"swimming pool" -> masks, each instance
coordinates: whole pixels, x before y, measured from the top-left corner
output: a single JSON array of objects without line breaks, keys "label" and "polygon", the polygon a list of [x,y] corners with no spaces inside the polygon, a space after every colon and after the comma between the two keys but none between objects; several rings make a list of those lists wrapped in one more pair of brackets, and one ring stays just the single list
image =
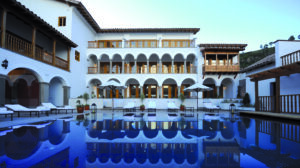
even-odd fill
[{"label": "swimming pool", "polygon": [[200,113],[194,117],[178,117],[171,120],[161,117],[150,119],[145,116],[130,118],[116,117],[112,119],[100,113],[92,114],[85,116],[78,116],[74,118],[65,118],[53,121],[48,121],[3,129],[0,132],[0,167],[290,167],[297,166],[300,162],[300,127],[296,123],[272,121],[261,118],[253,118],[241,117],[224,112],[219,115]]}]

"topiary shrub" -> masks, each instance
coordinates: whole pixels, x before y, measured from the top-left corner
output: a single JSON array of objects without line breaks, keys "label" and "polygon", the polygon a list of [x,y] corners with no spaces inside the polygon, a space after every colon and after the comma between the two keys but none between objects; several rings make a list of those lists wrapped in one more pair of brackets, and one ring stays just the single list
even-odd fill
[{"label": "topiary shrub", "polygon": [[247,92],[243,98],[243,105],[245,106],[249,106],[250,102],[250,97],[248,93]]}]

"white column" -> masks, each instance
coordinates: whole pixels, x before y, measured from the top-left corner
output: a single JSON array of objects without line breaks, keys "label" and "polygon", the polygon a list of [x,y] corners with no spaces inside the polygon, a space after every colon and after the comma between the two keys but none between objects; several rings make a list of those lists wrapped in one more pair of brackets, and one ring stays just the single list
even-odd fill
[{"label": "white column", "polygon": [[135,73],[136,75],[137,73],[137,60],[134,60]]},{"label": "white column", "polygon": [[110,59],[110,72],[109,72],[111,75],[112,71],[112,61]]},{"label": "white column", "polygon": [[124,74],[125,70],[124,72],[124,64],[125,60],[122,60],[122,72],[120,73]]},{"label": "white column", "polygon": [[159,61],[159,73],[162,73],[162,62],[160,58]]},{"label": "white column", "polygon": [[150,67],[149,66],[149,60],[147,60],[147,68],[146,72],[148,75]]},{"label": "white column", "polygon": [[98,60],[98,73],[100,74],[101,69],[100,68],[100,60]]},{"label": "white column", "polygon": [[47,102],[49,102],[49,83],[44,82],[40,82],[39,84],[40,88],[39,90],[40,92],[39,97],[40,95],[40,103]]},{"label": "white column", "polygon": [[122,48],[125,48],[126,43],[126,39],[123,39],[122,42]]},{"label": "white column", "polygon": [[219,93],[220,86],[216,86],[217,90],[217,98],[218,98],[220,94]]},{"label": "white column", "polygon": [[159,86],[157,86],[158,92],[158,98],[162,98],[161,91],[161,87]]},{"label": "white column", "polygon": [[162,39],[160,37],[158,40],[158,47],[161,48],[162,48]]},{"label": "white column", "polygon": [[179,97],[181,93],[180,94],[181,86],[178,86],[177,88],[178,92],[177,96]]},{"label": "white column", "polygon": [[184,73],[187,73],[186,64],[186,59],[184,59]]},{"label": "white column", "polygon": [[171,73],[174,73],[174,59],[172,59],[171,64]]}]

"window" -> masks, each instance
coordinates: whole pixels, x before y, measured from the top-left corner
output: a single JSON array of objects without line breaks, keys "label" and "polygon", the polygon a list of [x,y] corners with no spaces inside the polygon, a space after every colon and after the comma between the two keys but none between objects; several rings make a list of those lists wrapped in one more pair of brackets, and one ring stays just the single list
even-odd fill
[{"label": "window", "polygon": [[175,41],[171,41],[171,47],[173,47],[174,49],[175,45]]},{"label": "window", "polygon": [[156,46],[156,41],[151,41],[151,48],[155,48]]},{"label": "window", "polygon": [[135,48],[136,46],[136,42],[135,41],[131,41],[131,48]]},{"label": "window", "polygon": [[80,52],[76,51],[75,52],[75,60],[79,62],[80,60]]},{"label": "window", "polygon": [[164,41],[163,43],[163,47],[169,47],[169,41]]},{"label": "window", "polygon": [[66,17],[58,17],[58,26],[66,26]]},{"label": "window", "polygon": [[138,48],[142,48],[143,46],[143,41],[138,41]]}]

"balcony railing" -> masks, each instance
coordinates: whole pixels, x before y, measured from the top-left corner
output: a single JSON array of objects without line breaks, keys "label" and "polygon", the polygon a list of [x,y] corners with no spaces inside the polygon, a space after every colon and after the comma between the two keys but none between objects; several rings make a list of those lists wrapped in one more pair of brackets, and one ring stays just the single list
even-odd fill
[{"label": "balcony railing", "polygon": [[[297,94],[293,95],[280,95],[279,98],[279,104],[280,112],[283,113],[300,114],[300,94]],[[275,96],[259,96],[258,98],[259,111],[270,112],[274,112],[276,103],[275,102]]]},{"label": "balcony railing", "polygon": [[69,64],[69,62],[57,56],[55,58],[55,64],[53,64],[53,53],[50,53],[37,46],[35,48],[35,56],[33,56],[32,49],[33,48],[32,43],[31,43],[26,40],[19,37],[8,32],[6,32],[5,41],[5,48],[12,51],[31,58],[48,64],[52,65],[65,70],[68,70]]},{"label": "balcony railing", "polygon": [[[121,71],[121,68],[116,71],[115,72],[112,68],[112,74],[196,74],[197,72],[197,66],[187,67],[185,73],[181,72],[172,72],[172,69],[168,69],[168,71],[164,71],[160,72],[160,65],[155,66],[157,67],[151,69],[151,72],[149,72],[149,69],[145,67],[146,68],[140,68],[137,72],[135,67],[124,66],[124,72]],[[101,66],[100,69],[100,73],[99,73],[98,68],[99,67],[88,67],[88,74],[106,74],[110,74],[109,71],[109,66]]]},{"label": "balcony railing", "polygon": [[295,63],[300,61],[300,50],[293,52],[288,54],[281,57],[282,62],[282,66],[283,66]]},{"label": "balcony railing", "polygon": [[11,34],[7,32],[6,31],[5,42],[5,48],[7,49],[23,55],[25,56],[32,57],[32,44]]},{"label": "balcony railing", "polygon": [[240,68],[240,66],[238,65],[227,65],[229,66],[225,65],[226,66],[222,65],[203,65],[203,72],[239,72]]},{"label": "balcony railing", "polygon": [[98,73],[97,68],[98,67],[88,67],[88,74],[97,74]]}]

